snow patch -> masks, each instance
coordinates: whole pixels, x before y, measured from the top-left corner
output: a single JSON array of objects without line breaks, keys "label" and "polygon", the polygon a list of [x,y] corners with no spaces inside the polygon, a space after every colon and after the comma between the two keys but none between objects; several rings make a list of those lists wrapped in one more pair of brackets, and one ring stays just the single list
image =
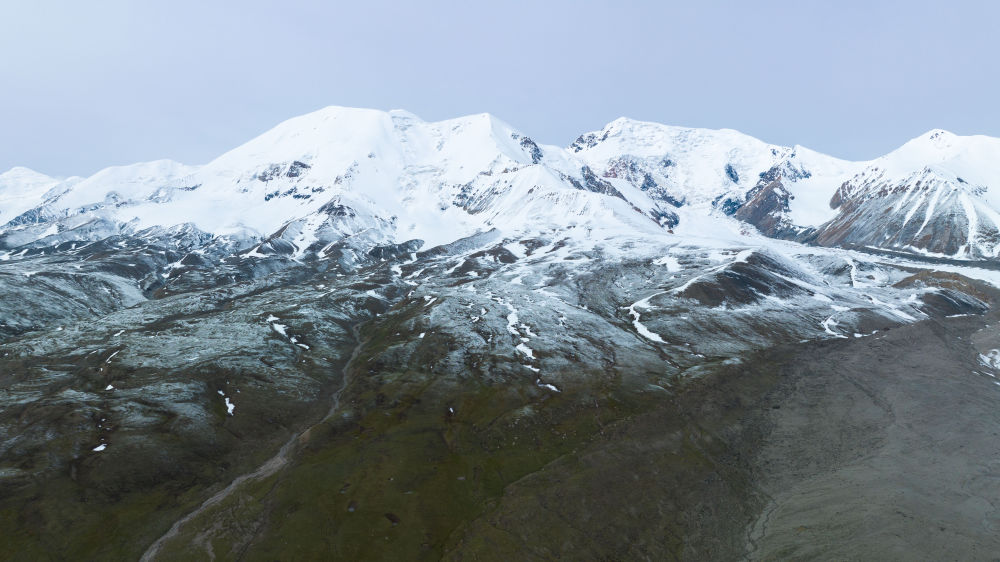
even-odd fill
[{"label": "snow patch", "polygon": [[659,295],[667,293],[667,291],[656,293],[634,303],[627,308],[633,319],[633,325],[637,332],[644,337],[652,341],[659,343],[666,343],[661,336],[651,331],[644,325],[640,321],[640,314],[637,309],[646,309],[650,308],[650,300]]},{"label": "snow patch", "polygon": [[677,272],[683,270],[677,258],[668,255],[654,260],[654,265],[662,266],[666,266],[668,272]]}]

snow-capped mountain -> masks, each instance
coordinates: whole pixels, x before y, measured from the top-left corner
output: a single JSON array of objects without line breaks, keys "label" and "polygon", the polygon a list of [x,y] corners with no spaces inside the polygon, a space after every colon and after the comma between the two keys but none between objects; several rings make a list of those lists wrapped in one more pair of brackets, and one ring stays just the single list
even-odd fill
[{"label": "snow-capped mountain", "polygon": [[[500,543],[516,558],[537,528],[564,530],[570,558],[673,558],[736,559],[768,492],[753,479],[772,472],[772,464],[751,465],[767,435],[803,435],[801,419],[825,421],[843,458],[871,458],[838,446],[855,439],[851,423],[875,427],[862,403],[909,430],[920,425],[897,413],[925,409],[898,391],[948,383],[954,403],[973,404],[990,444],[1000,342],[993,329],[1000,276],[992,264],[911,257],[822,246],[868,246],[992,259],[994,139],[941,136],[917,140],[875,162],[845,162],[804,148],[773,146],[734,131],[688,129],[620,119],[564,148],[542,145],[488,114],[429,123],[409,114],[333,107],[292,119],[202,166],[160,161],[109,168],[87,178],[54,179],[20,167],[0,175],[0,514],[0,558],[142,559],[265,558],[280,552],[300,559],[397,559],[419,552],[437,558],[495,558]],[[897,354],[900,373],[946,349],[950,362],[925,378],[896,385],[886,400],[868,392],[870,363],[903,344],[924,355]],[[816,408],[815,392],[828,383],[844,412]],[[779,432],[768,417],[787,410],[794,420]],[[787,379],[788,364],[810,369],[803,379]],[[845,374],[832,350],[860,364]],[[560,504],[581,498],[587,502],[563,513]],[[900,450],[922,449],[925,433]],[[984,469],[971,463],[966,483]],[[790,478],[809,478],[795,463]]]},{"label": "snow-capped mountain", "polygon": [[757,184],[763,174],[780,170],[788,180],[797,181],[811,176],[814,172],[827,177],[839,173],[846,163],[799,147],[791,148],[768,144],[733,130],[712,130],[675,127],[620,118],[607,125],[602,131],[582,135],[569,147],[570,151],[606,177],[621,177],[659,198],[682,204],[697,204],[717,201],[720,197],[738,199]]},{"label": "snow-capped mountain", "polygon": [[[56,179],[23,167],[16,167],[0,175],[0,221],[8,223],[20,215],[37,206],[47,192],[61,183]],[[67,184],[73,183],[70,179]]]},{"label": "snow-capped mountain", "polygon": [[3,240],[8,249],[38,240],[49,242],[103,238],[112,230],[128,232],[187,223],[212,234],[265,238],[275,234],[294,244],[297,251],[374,228],[383,240],[419,239],[432,246],[496,227],[512,232],[527,228],[582,225],[610,228],[655,229],[663,216],[662,205],[621,181],[618,188],[589,172],[557,148],[541,147],[488,114],[428,124],[407,113],[337,108],[329,108],[289,121],[205,165],[195,168],[164,161],[107,169],[89,178],[55,182],[20,169],[4,174],[6,193],[17,194],[19,206],[4,214]]},{"label": "snow-capped mountain", "polygon": [[[620,118],[611,123],[601,131],[582,135],[568,149],[606,178],[622,178],[654,198],[679,207],[684,205],[719,211],[731,215],[743,211],[738,217],[752,223],[768,234],[775,234],[779,223],[785,227],[818,226],[837,215],[828,203],[837,186],[862,168],[863,164],[844,161],[799,146],[789,147],[771,145],[737,131],[681,128]],[[767,194],[777,189],[779,200],[770,204],[766,199]]]},{"label": "snow-capped mountain", "polygon": [[837,209],[837,216],[817,230],[816,240],[823,245],[852,244],[900,249],[941,256],[995,258],[1000,252],[1000,150],[1000,139],[981,136],[962,137],[940,130],[935,130],[910,141],[895,151],[870,163],[837,189],[830,206]]},{"label": "snow-capped mountain", "polygon": [[430,247],[494,228],[506,233],[578,228],[613,233],[662,233],[678,224],[680,206],[704,215],[726,213],[751,224],[767,235],[827,245],[866,246],[963,258],[994,258],[999,251],[1000,140],[984,137],[961,137],[935,130],[872,162],[847,162],[803,148],[771,145],[735,131],[680,128],[620,118],[600,131],[584,134],[567,148],[541,145],[487,113],[428,124],[410,113],[329,107],[288,121],[203,166],[187,166],[165,160],[108,169],[89,177],[57,180],[20,167],[0,175],[0,243],[10,253],[20,247],[102,239],[110,235],[189,224],[203,232],[240,241],[247,251],[289,253],[300,256],[362,233],[371,242],[419,240]]}]

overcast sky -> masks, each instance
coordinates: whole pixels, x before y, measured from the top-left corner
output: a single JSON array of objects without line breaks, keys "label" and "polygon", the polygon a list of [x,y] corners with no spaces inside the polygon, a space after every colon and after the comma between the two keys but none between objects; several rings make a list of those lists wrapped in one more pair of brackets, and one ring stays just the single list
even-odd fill
[{"label": "overcast sky", "polygon": [[313,1],[9,0],[0,3],[0,171],[21,164],[52,175],[88,175],[106,166],[167,157],[191,164],[204,163],[288,118],[329,105],[408,109],[429,121],[489,111],[540,142],[563,145],[619,116],[687,126],[737,129],[773,143],[802,145],[845,158],[868,160],[931,128],[1000,136],[999,2],[851,1],[529,1],[455,2]]}]

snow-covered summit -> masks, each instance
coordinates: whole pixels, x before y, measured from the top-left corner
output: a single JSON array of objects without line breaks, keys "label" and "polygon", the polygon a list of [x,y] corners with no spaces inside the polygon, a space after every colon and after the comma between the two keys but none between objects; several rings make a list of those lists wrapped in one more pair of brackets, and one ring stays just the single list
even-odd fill
[{"label": "snow-covered summit", "polygon": [[[679,219],[676,208],[698,209],[701,214],[733,214],[772,235],[803,237],[830,244],[856,243],[966,255],[996,255],[991,240],[1000,224],[1000,139],[979,136],[964,137],[938,130],[917,137],[890,154],[869,162],[848,162],[801,147],[776,146],[737,131],[678,127],[621,118],[580,137],[567,148],[542,145],[494,116],[485,113],[430,123],[404,110],[385,111],[331,106],[284,122],[200,167],[163,160],[105,169],[88,178],[56,179],[19,167],[0,175],[0,245],[10,248],[40,240],[58,242],[188,223],[207,233],[259,240],[281,236],[300,253],[307,247],[363,232],[371,240],[399,241],[419,239],[432,246],[495,228],[513,236],[520,232],[573,228],[654,236],[666,235]],[[947,244],[926,235],[941,215],[965,235],[947,234]],[[906,227],[918,215],[924,227],[901,237],[885,229]],[[874,220],[880,214],[899,214],[898,222]]]},{"label": "snow-covered summit", "polygon": [[600,130],[582,135],[568,148],[595,169],[605,170],[605,175],[631,177],[636,184],[662,198],[693,204],[700,204],[728,200],[738,203],[745,199],[746,193],[761,182],[781,177],[794,197],[793,215],[804,224],[819,224],[830,218],[829,200],[839,183],[858,169],[857,165],[798,146],[788,147],[771,144],[732,129],[706,129],[671,126],[619,117]]},{"label": "snow-covered summit", "polygon": [[962,258],[993,258],[1000,254],[1000,213],[1000,139],[983,136],[961,136],[936,128],[913,139],[886,155],[866,163],[837,189],[830,203],[836,214],[820,228],[818,239],[821,243],[838,245],[847,243]]},{"label": "snow-covered summit", "polygon": [[[581,165],[554,147],[542,147],[497,118],[485,113],[430,124],[407,112],[329,107],[282,123],[203,166],[189,167],[168,160],[105,169],[83,180],[40,182],[16,176],[9,180],[25,203],[7,215],[4,244],[22,244],[59,233],[59,240],[71,240],[78,227],[99,220],[105,226],[84,236],[104,235],[113,224],[130,231],[189,223],[210,234],[255,233],[255,237],[268,237],[295,222],[300,243],[312,242],[322,230],[341,236],[376,227],[387,240],[420,239],[434,245],[493,228],[511,231],[587,224],[598,227],[659,229],[656,203],[637,191],[628,198],[607,182],[584,175]],[[552,163],[541,164],[548,153]]]},{"label": "snow-covered summit", "polygon": [[758,175],[776,164],[790,153],[791,149],[769,144],[734,130],[727,129],[717,130],[677,127],[619,117],[600,130],[582,135],[568,148],[595,169],[610,170],[614,173],[626,163],[639,165],[647,176],[664,191],[675,197],[680,196],[691,202],[702,202],[711,200],[723,193],[751,187],[756,183]]},{"label": "snow-covered summit", "polygon": [[[961,136],[940,129],[936,129],[910,140],[898,149],[872,162],[871,166],[885,171],[888,177],[899,178],[927,169],[944,179],[953,179],[969,185],[988,186],[997,186],[993,191],[1000,191],[1000,139],[981,135]],[[991,199],[991,203],[998,204],[1000,199]]]},{"label": "snow-covered summit", "polygon": [[0,174],[0,224],[5,223],[35,206],[43,198],[45,194],[59,184],[61,181],[24,167],[16,167]]}]

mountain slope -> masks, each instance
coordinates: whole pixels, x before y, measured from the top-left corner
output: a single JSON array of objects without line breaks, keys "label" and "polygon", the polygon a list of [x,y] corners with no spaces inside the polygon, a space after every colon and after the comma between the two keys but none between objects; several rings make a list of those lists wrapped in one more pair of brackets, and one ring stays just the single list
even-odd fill
[{"label": "mountain slope", "polygon": [[[988,446],[1000,384],[994,331],[1000,276],[992,263],[918,259],[802,244],[854,208],[883,209],[890,200],[878,192],[840,188],[874,164],[839,161],[801,148],[774,147],[732,131],[702,131],[620,120],[566,149],[539,144],[487,114],[429,124],[405,112],[328,108],[289,121],[202,166],[162,161],[112,168],[90,177],[55,180],[19,168],[0,177],[0,196],[11,203],[0,234],[0,531],[0,559],[327,559],[457,559],[536,556],[546,558],[734,559],[806,544],[812,550],[833,542],[770,520],[793,520],[799,502],[782,491],[808,489],[810,513],[823,513],[844,488],[814,488],[828,464],[846,467],[877,454],[887,479],[864,484],[891,498],[949,490],[907,510],[961,533],[934,535],[935,549],[965,552],[970,535],[992,552],[996,534],[947,508],[959,504],[992,526],[996,487],[966,484],[988,473],[996,456]],[[961,470],[919,470],[919,482],[903,477],[926,415],[946,413],[951,428],[966,423],[951,405],[966,403],[977,426],[951,445],[947,455]],[[902,525],[891,501],[866,507],[882,525],[865,535],[925,546],[925,525]],[[880,377],[885,356],[906,394],[866,379]],[[916,383],[927,354],[935,359],[932,391]],[[853,220],[846,225],[859,233],[887,226]],[[934,448],[922,447],[920,459],[933,468]],[[831,350],[852,359],[828,361]]]}]

